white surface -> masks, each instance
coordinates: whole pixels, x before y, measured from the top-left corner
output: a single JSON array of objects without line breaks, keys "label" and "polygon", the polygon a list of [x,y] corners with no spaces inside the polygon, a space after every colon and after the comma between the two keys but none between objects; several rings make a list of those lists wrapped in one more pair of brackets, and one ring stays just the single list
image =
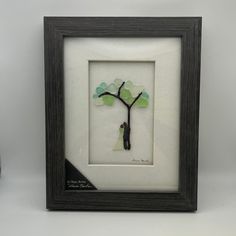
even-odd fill
[{"label": "white surface", "polygon": [[3,176],[0,183],[0,199],[1,207],[0,216],[1,236],[13,236],[17,235],[24,236],[56,236],[81,235],[85,236],[98,235],[114,236],[127,235],[144,236],[142,235],[187,236],[207,236],[211,235],[218,236],[235,236],[236,186],[236,174],[227,176],[220,174],[214,174],[212,175],[200,175],[199,182],[199,209],[197,213],[162,213],[98,212],[49,212],[44,209],[45,199],[45,191],[44,180],[42,177],[34,176],[30,179],[18,179],[10,177],[9,175]]},{"label": "white surface", "polygon": [[[217,235],[235,236],[236,228],[235,220],[236,216],[236,160],[235,156],[236,150],[236,109],[235,105],[236,101],[236,72],[235,65],[236,59],[235,28],[236,16],[235,12],[236,4],[235,0],[128,0],[104,0],[96,1],[88,0],[84,1],[80,0],[40,0],[8,1],[0,0],[0,7],[0,141],[3,170],[3,176],[0,180],[0,236],[34,236],[103,235],[127,235],[202,236]],[[43,15],[80,15],[99,16],[103,15],[132,16],[203,16],[202,68],[201,75],[201,103],[200,126],[199,166],[199,210],[196,214],[164,213],[137,213],[47,212],[45,208],[45,172],[44,107],[43,34],[42,19]]]},{"label": "white surface", "polygon": [[[142,38],[138,39],[102,38],[67,38],[64,45],[65,99],[65,137],[66,157],[100,190],[162,190],[174,191],[178,189],[178,164],[179,108],[180,68],[181,42],[179,38],[159,38],[150,39]],[[143,85],[150,96],[149,105],[146,109],[132,108],[131,117],[132,130],[131,143],[132,147],[130,151],[114,152],[112,148],[117,138],[117,131],[119,126],[126,118],[126,111],[119,102],[113,105],[110,109],[106,106],[100,107],[94,105],[92,97],[97,86],[103,81],[111,83],[116,77],[131,80],[137,85]],[[132,165],[132,159],[148,159],[152,165]],[[107,62],[93,63],[88,63],[95,60],[111,61],[108,67]],[[89,158],[94,161],[89,163]],[[125,60],[130,62],[121,62]]]}]

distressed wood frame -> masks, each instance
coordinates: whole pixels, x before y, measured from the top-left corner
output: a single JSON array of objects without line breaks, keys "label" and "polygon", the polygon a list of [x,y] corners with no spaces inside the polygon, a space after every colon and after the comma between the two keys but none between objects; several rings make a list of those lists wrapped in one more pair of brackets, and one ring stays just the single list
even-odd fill
[{"label": "distressed wood frame", "polygon": [[[198,150],[199,104],[200,82],[201,21],[201,17],[44,17],[45,66],[46,137],[46,163],[47,185],[47,208],[51,210],[108,210],[119,211],[123,210],[128,211],[195,211],[197,208],[197,184]],[[181,37],[182,46],[181,59],[180,125],[179,148],[179,190],[173,193],[163,192],[117,192],[83,191],[65,191],[64,125],[64,106],[63,49],[63,37]]]}]

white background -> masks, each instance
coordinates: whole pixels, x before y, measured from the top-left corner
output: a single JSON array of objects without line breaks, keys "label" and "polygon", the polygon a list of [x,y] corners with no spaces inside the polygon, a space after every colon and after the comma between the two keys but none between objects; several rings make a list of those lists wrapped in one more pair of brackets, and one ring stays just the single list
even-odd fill
[{"label": "white background", "polygon": [[[22,1],[0,0],[0,142],[3,171],[0,181],[0,232],[2,236],[15,235],[100,235],[203,235],[235,235],[236,200],[236,144],[236,94],[235,90],[236,84],[236,46],[235,42],[236,2],[232,0],[140,0],[102,0],[98,1],[64,0],[28,0]],[[42,19],[43,15],[75,15],[100,16],[104,15],[129,16],[203,16],[203,34],[201,84],[200,143],[199,152],[199,209],[197,213],[129,213],[79,212],[49,212],[45,210],[45,168],[44,81],[43,58],[43,28]]]}]

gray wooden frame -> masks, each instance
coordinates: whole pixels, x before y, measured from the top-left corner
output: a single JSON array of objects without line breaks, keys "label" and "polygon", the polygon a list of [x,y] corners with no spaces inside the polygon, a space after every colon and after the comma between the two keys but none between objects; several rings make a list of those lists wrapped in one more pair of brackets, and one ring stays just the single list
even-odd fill
[{"label": "gray wooden frame", "polygon": [[[197,184],[198,150],[199,97],[200,87],[200,60],[201,38],[201,17],[44,17],[44,24],[45,50],[45,74],[46,130],[46,157],[47,189],[47,208],[53,210],[108,210],[151,211],[195,211],[197,208]],[[181,88],[179,154],[179,190],[173,193],[163,192],[117,192],[89,191],[65,191],[64,125],[64,106],[63,49],[63,37],[180,37],[182,42],[181,63]]]}]

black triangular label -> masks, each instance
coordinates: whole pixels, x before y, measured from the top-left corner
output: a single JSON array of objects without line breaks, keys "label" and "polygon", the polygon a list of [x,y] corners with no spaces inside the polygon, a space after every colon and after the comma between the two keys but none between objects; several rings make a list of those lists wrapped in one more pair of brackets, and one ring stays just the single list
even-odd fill
[{"label": "black triangular label", "polygon": [[82,175],[78,169],[69,161],[66,158],[65,160],[65,177],[66,175],[65,188],[67,190],[96,190],[96,188],[86,177]]}]

